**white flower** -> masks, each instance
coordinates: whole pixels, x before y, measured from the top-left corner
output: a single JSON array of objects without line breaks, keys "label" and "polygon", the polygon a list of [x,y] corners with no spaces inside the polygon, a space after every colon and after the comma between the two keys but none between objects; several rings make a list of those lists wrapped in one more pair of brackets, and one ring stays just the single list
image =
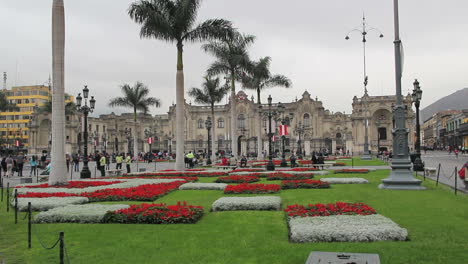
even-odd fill
[{"label": "white flower", "polygon": [[44,211],[55,208],[59,207],[63,207],[72,204],[81,204],[88,203],[89,199],[85,197],[50,197],[48,198],[18,198],[18,209],[21,211],[26,211],[28,208],[28,202],[31,202],[32,210],[37,211]]},{"label": "white flower", "polygon": [[225,211],[248,210],[280,210],[281,206],[281,198],[278,196],[257,196],[255,197],[224,197],[217,200],[212,204],[212,211]]},{"label": "white flower", "polygon": [[290,231],[290,242],[367,242],[385,240],[398,240],[402,241],[407,239],[408,233],[406,229],[400,227],[390,219],[377,214],[374,215],[343,215],[316,217],[290,217],[288,220]]},{"label": "white flower", "polygon": [[185,183],[179,187],[179,190],[224,190],[227,186],[227,184],[223,183]]},{"label": "white flower", "polygon": [[283,170],[277,169],[279,170],[272,171],[268,171],[250,172],[235,172],[228,174],[231,175],[250,175],[255,173],[270,174],[281,172],[282,173],[297,175],[306,174],[323,175],[327,175],[330,173],[327,171],[313,171],[315,170],[309,171],[293,171]]},{"label": "white flower", "polygon": [[109,211],[113,211],[129,207],[129,205],[117,204],[89,204],[85,205],[70,205],[63,207],[52,209],[46,212],[42,212],[35,216],[35,221],[37,223],[100,223],[105,215]]},{"label": "white flower", "polygon": [[321,178],[320,180],[324,182],[327,182],[331,184],[367,184],[368,182],[369,181],[363,178]]}]

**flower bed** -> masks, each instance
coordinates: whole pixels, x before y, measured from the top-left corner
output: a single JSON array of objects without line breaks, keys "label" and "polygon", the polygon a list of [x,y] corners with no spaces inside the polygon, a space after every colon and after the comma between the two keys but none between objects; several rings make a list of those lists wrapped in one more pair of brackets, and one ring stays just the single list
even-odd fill
[{"label": "flower bed", "polygon": [[313,173],[307,174],[308,173],[295,174],[291,174],[279,172],[277,173],[272,173],[267,176],[267,180],[297,180],[308,179],[312,178],[314,174]]},{"label": "flower bed", "polygon": [[[48,198],[18,198],[18,211],[26,211],[28,208],[28,202],[31,202],[32,210],[37,211],[44,211],[55,208],[75,204],[81,204],[88,203],[89,199],[85,197],[52,197]],[[14,205],[14,203],[11,204]]]},{"label": "flower bed", "polygon": [[203,207],[199,206],[187,205],[186,202],[182,203],[178,202],[177,205],[153,204],[147,204],[131,205],[130,207],[111,212],[107,212],[102,222],[111,223],[138,224],[144,223],[147,224],[167,224],[190,223],[196,223],[203,215]]},{"label": "flower bed", "polygon": [[204,171],[207,169],[188,169],[185,171]]},{"label": "flower bed", "polygon": [[252,176],[247,176],[233,175],[231,176],[224,177],[220,177],[214,182],[219,183],[249,183],[256,182],[260,180],[258,177]]},{"label": "flower bed", "polygon": [[361,203],[350,203],[338,202],[334,204],[310,204],[305,206],[296,204],[289,206],[284,210],[289,217],[313,217],[318,216],[341,215],[367,215],[376,214],[375,210],[371,207],[365,204]]},{"label": "flower bed", "polygon": [[346,166],[346,164],[341,162],[337,162],[332,165],[334,166]]},{"label": "flower bed", "polygon": [[281,206],[281,198],[277,196],[260,196],[258,197],[224,197],[217,200],[212,204],[212,211],[228,211],[251,210],[280,210]]},{"label": "flower bed", "polygon": [[18,194],[18,198],[41,198],[60,197],[78,197],[81,195],[70,193],[65,193],[61,192],[55,193],[40,193],[32,192],[28,192],[25,194]]},{"label": "flower bed", "polygon": [[229,185],[224,189],[224,193],[227,194],[263,194],[276,193],[280,191],[280,185],[274,184],[241,184],[237,185]]},{"label": "flower bed", "polygon": [[35,218],[35,223],[101,223],[104,217],[108,211],[113,211],[129,207],[129,205],[115,204],[87,204],[85,205],[70,205],[63,207],[52,209],[48,211],[39,213]]},{"label": "flower bed", "polygon": [[299,164],[306,165],[312,164],[312,161],[310,160],[297,160],[298,165]]},{"label": "flower bed", "polygon": [[178,180],[178,179],[187,181],[188,182],[194,182],[198,181],[198,177],[189,177],[179,176],[175,177],[161,176],[154,177],[146,176],[130,176],[126,177],[113,177],[113,179],[130,179],[128,178],[137,179],[167,179]]},{"label": "flower bed", "polygon": [[288,170],[292,171],[316,171],[319,169],[317,168],[292,168]]},{"label": "flower bed", "polygon": [[251,168],[249,169],[243,168],[239,169],[237,169],[230,171],[230,173],[243,172],[256,172],[263,171],[263,169],[259,168]]},{"label": "flower bed", "polygon": [[228,185],[224,183],[185,183],[179,187],[179,190],[224,190]]},{"label": "flower bed", "polygon": [[370,171],[367,169],[344,169],[340,170],[335,170],[334,172],[335,174],[342,173],[367,173]]},{"label": "flower bed", "polygon": [[305,180],[286,180],[281,182],[281,189],[315,189],[330,188],[330,184],[326,182],[322,182],[321,180],[315,180],[307,179]]},{"label": "flower bed", "polygon": [[154,184],[148,184],[130,188],[114,189],[108,189],[100,190],[90,193],[83,193],[82,196],[87,197],[92,201],[152,201],[176,189],[186,181],[175,181],[177,182]]},{"label": "flower bed", "polygon": [[69,181],[67,185],[51,186],[48,185],[48,183],[33,185],[19,186],[18,188],[70,188],[77,188],[81,189],[90,187],[103,186],[121,183],[121,181]]},{"label": "flower bed", "polygon": [[127,174],[123,174],[124,177],[142,177],[140,176],[149,177],[178,177],[182,176],[189,177],[214,177],[227,176],[229,172],[219,172],[199,171],[186,172],[176,171],[172,172],[171,171],[167,172],[159,172],[143,173]]},{"label": "flower bed", "polygon": [[311,242],[368,242],[386,240],[392,240],[403,241],[407,239],[408,233],[406,229],[402,228],[390,219],[380,215],[375,214],[373,215],[341,215],[317,217],[296,217],[288,218],[290,241],[298,243]]},{"label": "flower bed", "polygon": [[322,178],[321,180],[328,183],[333,184],[367,184],[368,182],[369,181],[363,178]]}]

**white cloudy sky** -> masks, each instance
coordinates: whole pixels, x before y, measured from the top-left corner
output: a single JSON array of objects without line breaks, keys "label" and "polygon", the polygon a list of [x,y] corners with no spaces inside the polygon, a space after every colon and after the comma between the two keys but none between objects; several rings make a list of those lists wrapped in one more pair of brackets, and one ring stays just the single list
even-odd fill
[{"label": "white cloudy sky", "polygon": [[[376,34],[369,35],[367,56],[368,60],[369,91],[371,95],[385,95],[394,93],[393,0],[339,0],[317,1],[295,0],[286,1],[272,0],[205,0],[199,13],[199,21],[217,17],[231,20],[240,31],[258,36],[249,54],[255,59],[264,56],[272,56],[272,72],[287,75],[293,82],[292,89],[274,88],[263,93],[265,99],[270,92],[275,101],[289,102],[307,90],[330,110],[350,112],[352,97],[363,95],[362,80],[362,45],[359,34],[352,34],[349,42],[344,39],[347,32],[360,24],[363,11],[370,25],[379,28],[386,36],[380,40]],[[76,95],[87,83],[98,101],[97,113],[111,112],[107,105],[109,98],[119,95],[118,85],[142,81],[150,87],[152,95],[161,99],[163,103],[162,109],[154,109],[152,113],[164,113],[175,99],[175,78],[176,50],[175,45],[156,40],[139,39],[139,25],[131,21],[126,12],[131,0],[65,0],[66,24],[66,92]],[[468,66],[468,1],[458,0],[413,0],[400,2],[401,37],[404,44],[405,56],[403,90],[406,94],[412,87],[413,78],[418,78],[424,91],[422,106],[426,106],[441,97],[468,86],[467,72]],[[51,0],[0,0],[0,71],[8,72],[8,86],[38,84],[45,83],[51,71]],[[185,65],[186,88],[200,85],[205,69],[214,59],[200,50],[200,45],[186,45],[184,61]]]}]

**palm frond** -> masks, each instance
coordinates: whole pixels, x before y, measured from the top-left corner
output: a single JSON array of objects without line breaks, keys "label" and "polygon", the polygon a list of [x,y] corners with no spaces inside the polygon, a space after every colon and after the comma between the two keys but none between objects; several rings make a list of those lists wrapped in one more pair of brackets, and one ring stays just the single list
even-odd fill
[{"label": "palm frond", "polygon": [[197,26],[192,30],[186,33],[181,39],[191,42],[203,41],[217,39],[226,39],[231,36],[233,31],[231,22],[223,19],[210,19],[203,22]]},{"label": "palm frond", "polygon": [[267,80],[265,80],[264,85],[266,87],[272,87],[279,86],[283,87],[288,88],[292,86],[292,83],[290,79],[285,76],[281,75],[276,75],[274,76],[273,76]]}]

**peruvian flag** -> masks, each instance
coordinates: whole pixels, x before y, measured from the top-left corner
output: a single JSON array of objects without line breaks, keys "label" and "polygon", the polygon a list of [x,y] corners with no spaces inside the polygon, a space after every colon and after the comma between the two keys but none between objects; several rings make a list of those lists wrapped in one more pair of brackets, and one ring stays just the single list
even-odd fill
[{"label": "peruvian flag", "polygon": [[154,141],[153,137],[149,137],[148,140],[148,144],[152,144]]},{"label": "peruvian flag", "polygon": [[274,134],[272,137],[272,142],[275,142],[276,140],[276,136]]},{"label": "peruvian flag", "polygon": [[286,125],[280,125],[279,128],[279,132],[280,136],[287,136],[289,134],[288,130],[288,126]]}]

